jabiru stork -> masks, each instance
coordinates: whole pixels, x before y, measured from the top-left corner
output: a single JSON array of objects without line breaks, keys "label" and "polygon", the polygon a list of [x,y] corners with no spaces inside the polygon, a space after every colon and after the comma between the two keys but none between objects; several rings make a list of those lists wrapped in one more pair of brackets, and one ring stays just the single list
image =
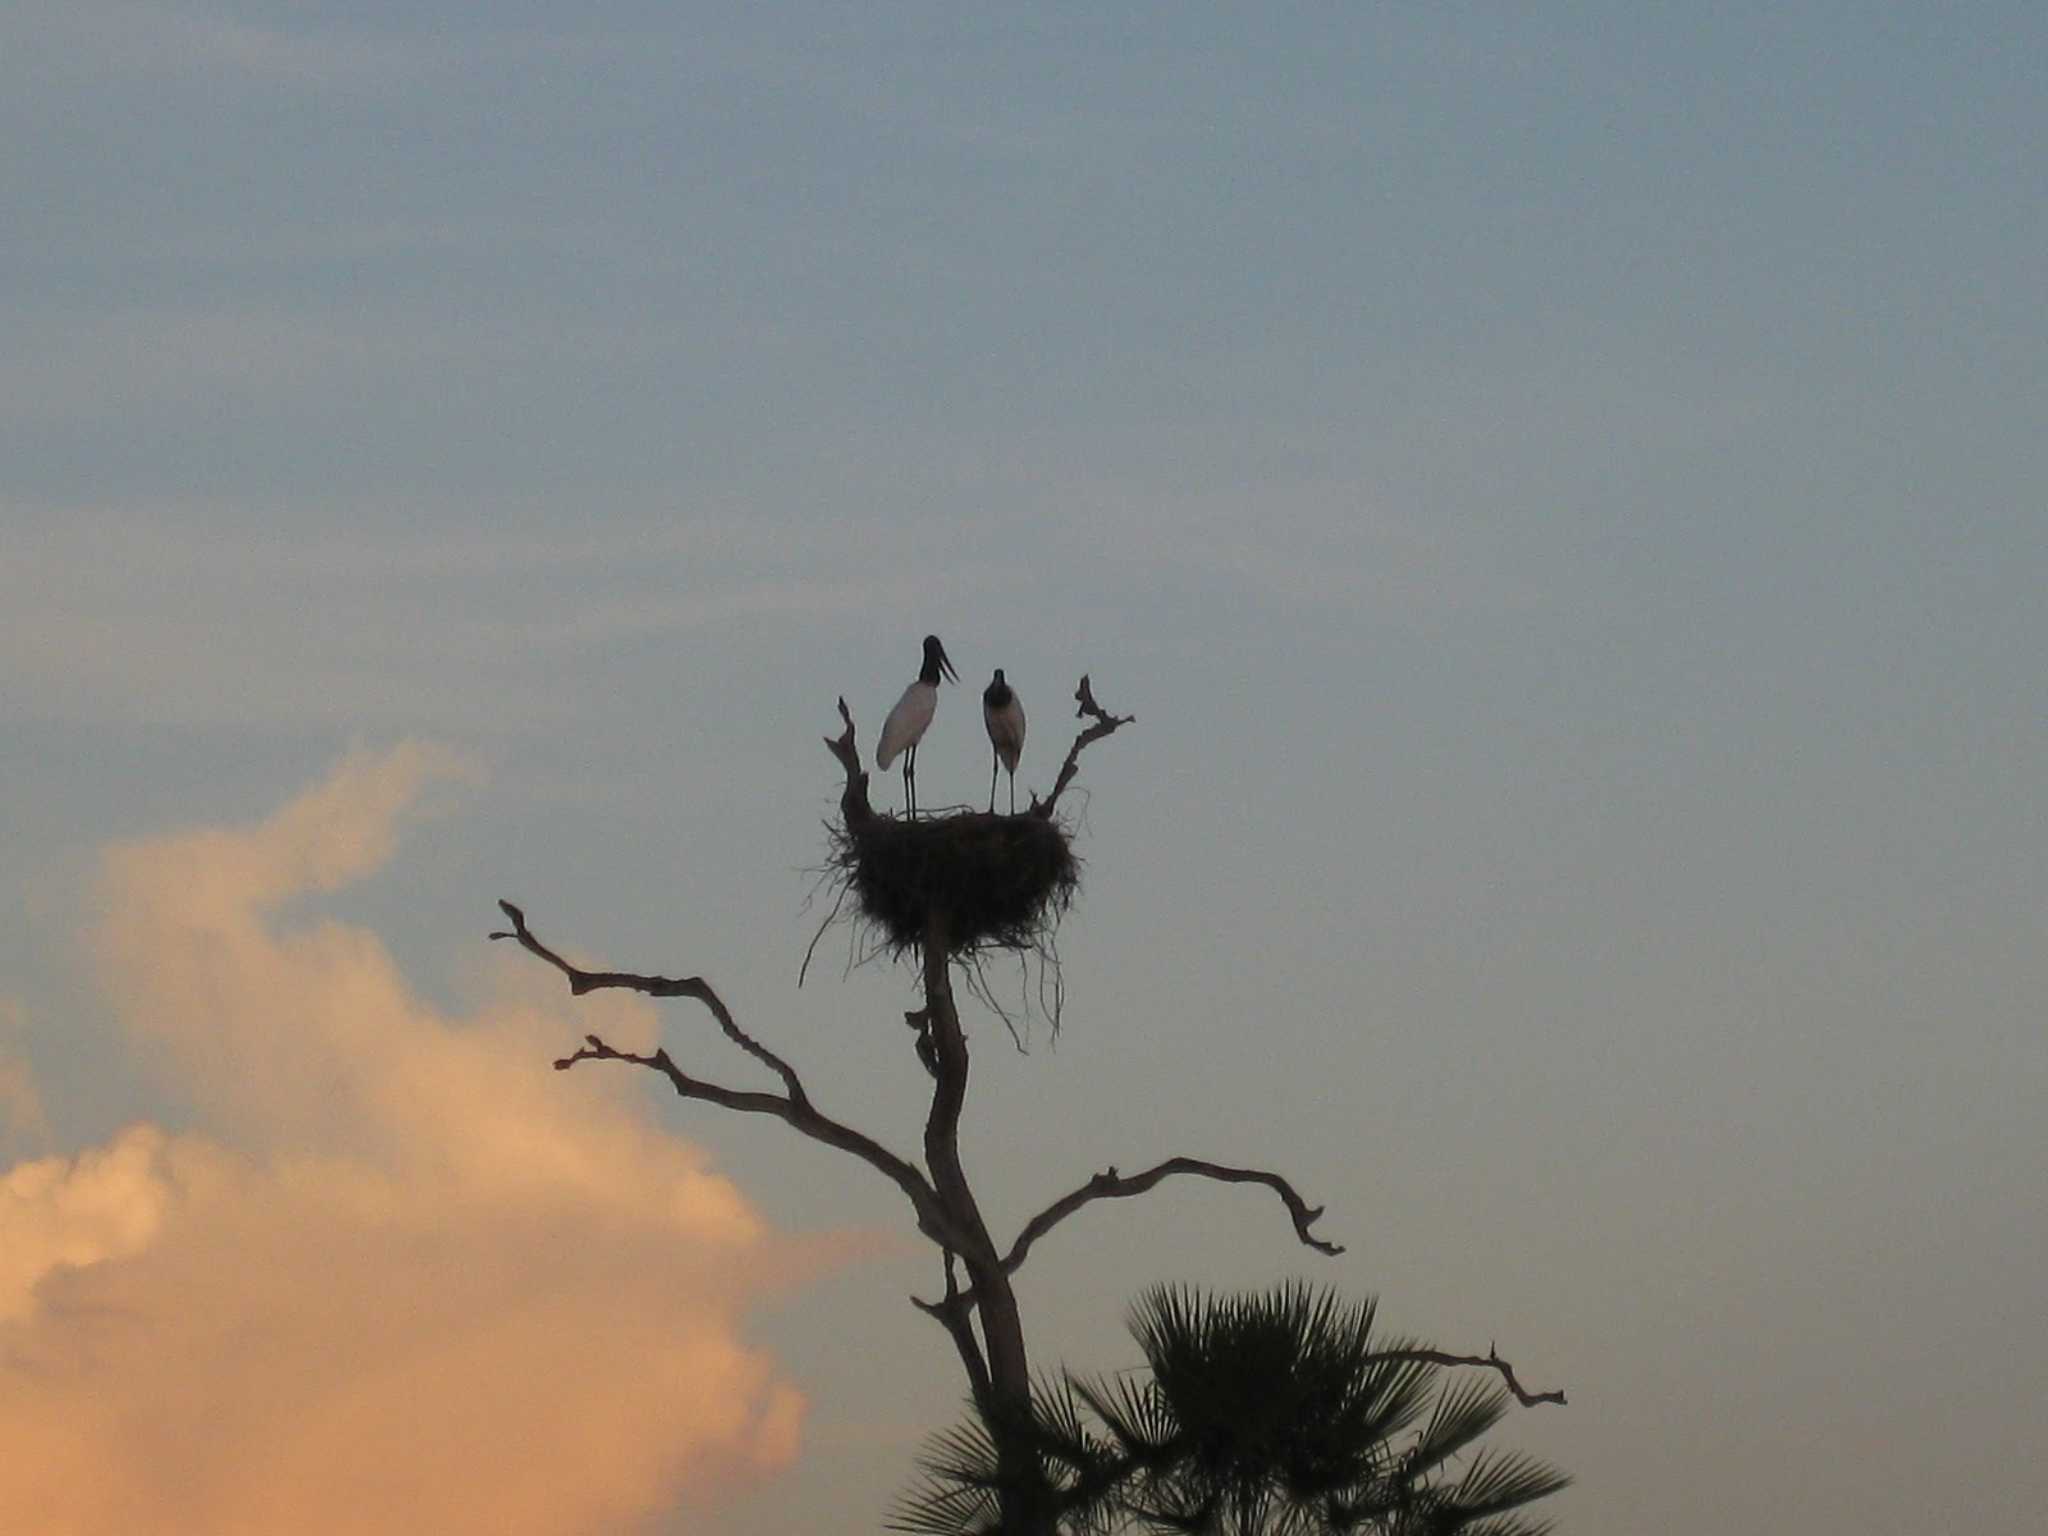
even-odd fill
[{"label": "jabiru stork", "polygon": [[983,695],[984,721],[993,752],[989,812],[993,814],[998,766],[1007,769],[1010,777],[1010,813],[1015,814],[1015,772],[1024,744],[1026,724],[1024,712],[1017,694],[1006,681],[1003,669],[997,668]]},{"label": "jabiru stork", "polygon": [[877,767],[886,770],[898,755],[902,754],[907,816],[915,816],[915,764],[917,747],[935,715],[939,682],[942,676],[957,683],[958,677],[937,635],[926,635],[923,644],[923,663],[918,677],[906,689],[884,721],[877,749]]}]

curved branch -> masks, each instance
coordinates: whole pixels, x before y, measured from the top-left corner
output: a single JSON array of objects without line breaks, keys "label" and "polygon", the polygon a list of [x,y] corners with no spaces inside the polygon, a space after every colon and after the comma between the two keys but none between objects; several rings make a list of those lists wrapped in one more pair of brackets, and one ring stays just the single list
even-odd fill
[{"label": "curved branch", "polygon": [[818,1111],[790,1063],[740,1029],[713,988],[701,978],[669,978],[617,972],[589,972],[570,964],[532,934],[519,907],[502,899],[499,904],[515,928],[490,934],[491,939],[513,939],[566,975],[573,995],[609,988],[630,989],[657,997],[687,996],[705,1004],[730,1040],[775,1072],[786,1088],[784,1094],[736,1089],[689,1075],[662,1048],[647,1056],[615,1049],[593,1033],[576,1052],[553,1063],[561,1071],[587,1060],[618,1061],[663,1073],[680,1097],[708,1102],[736,1112],[769,1115],[782,1120],[803,1135],[863,1160],[894,1182],[910,1200],[920,1229],[942,1245],[957,1248],[962,1240],[924,1173],[868,1136]]},{"label": "curved branch", "polygon": [[1133,723],[1134,716],[1115,716],[1102,709],[1094,698],[1088,675],[1084,674],[1074,695],[1078,703],[1077,718],[1093,717],[1096,723],[1083,730],[1072,745],[1047,799],[1040,803],[1034,794],[1030,814],[1049,819],[1060,796],[1077,773],[1079,756],[1087,747],[1113,733],[1124,724]]},{"label": "curved branch", "polygon": [[568,979],[573,996],[596,990],[623,989],[638,991],[653,997],[688,997],[703,1003],[716,1019],[723,1033],[742,1049],[779,1075],[792,1103],[808,1103],[806,1092],[796,1073],[785,1060],[741,1030],[713,988],[700,977],[672,978],[615,972],[587,972],[571,964],[542,943],[530,932],[520,907],[502,899],[497,903],[514,925],[511,931],[494,931],[488,936],[493,940],[511,938],[562,972]]},{"label": "curved branch", "polygon": [[1509,1362],[1500,1357],[1492,1344],[1486,1356],[1458,1355],[1432,1349],[1415,1347],[1373,1352],[1369,1358],[1373,1361],[1417,1361],[1452,1367],[1472,1367],[1497,1370],[1511,1394],[1526,1408],[1545,1403],[1565,1404],[1568,1398],[1562,1389],[1533,1394],[1523,1387]]},{"label": "curved branch", "polygon": [[648,1056],[619,1050],[595,1035],[586,1035],[585,1044],[570,1056],[552,1063],[559,1072],[587,1060],[617,1061],[656,1071],[667,1077],[680,1097],[711,1103],[733,1111],[774,1116],[809,1138],[862,1159],[895,1183],[910,1200],[920,1230],[935,1242],[948,1247],[961,1240],[921,1171],[864,1134],[817,1111],[809,1102],[770,1093],[741,1090],[694,1077],[682,1069],[663,1047]]},{"label": "curved branch", "polygon": [[1226,1166],[1186,1157],[1173,1157],[1135,1176],[1121,1176],[1114,1167],[1093,1176],[1088,1182],[1028,1220],[1002,1263],[1006,1273],[1017,1270],[1038,1238],[1086,1204],[1101,1199],[1130,1197],[1144,1193],[1175,1174],[1191,1174],[1226,1183],[1257,1183],[1272,1188],[1286,1206],[1300,1242],[1331,1257],[1345,1252],[1343,1246],[1317,1238],[1311,1229],[1323,1214],[1323,1207],[1310,1207],[1285,1178],[1272,1172]]}]

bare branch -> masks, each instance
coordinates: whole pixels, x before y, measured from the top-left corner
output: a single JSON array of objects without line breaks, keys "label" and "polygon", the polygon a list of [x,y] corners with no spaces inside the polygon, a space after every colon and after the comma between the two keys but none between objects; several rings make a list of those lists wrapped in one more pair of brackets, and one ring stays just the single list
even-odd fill
[{"label": "bare branch", "polygon": [[1100,1199],[1129,1197],[1145,1193],[1171,1175],[1191,1174],[1226,1183],[1258,1183],[1272,1188],[1287,1207],[1300,1242],[1331,1257],[1345,1252],[1343,1246],[1317,1238],[1311,1229],[1323,1214],[1323,1207],[1310,1207],[1282,1176],[1267,1171],[1226,1166],[1185,1157],[1173,1157],[1135,1176],[1121,1176],[1113,1166],[1028,1220],[1002,1263],[1005,1272],[1016,1272],[1037,1239],[1083,1206]]},{"label": "bare branch", "polygon": [[973,1294],[960,1288],[956,1270],[956,1254],[949,1248],[944,1251],[945,1296],[939,1302],[927,1302],[915,1296],[910,1298],[913,1305],[941,1323],[952,1338],[965,1368],[976,1402],[989,1402],[990,1382],[988,1368],[970,1322]]},{"label": "bare branch", "polygon": [[1049,819],[1060,796],[1077,773],[1080,754],[1090,745],[1115,732],[1120,726],[1133,722],[1134,716],[1115,716],[1102,709],[1094,698],[1088,675],[1084,674],[1075,693],[1078,705],[1077,718],[1093,718],[1095,723],[1078,734],[1062,766],[1049,796],[1040,803],[1034,794],[1030,814]]},{"label": "bare branch", "polygon": [[585,1060],[617,1061],[657,1071],[667,1077],[680,1097],[712,1103],[735,1112],[764,1114],[783,1120],[804,1136],[863,1160],[894,1182],[910,1200],[920,1230],[941,1246],[950,1247],[963,1240],[920,1170],[862,1133],[817,1111],[808,1100],[793,1100],[777,1094],[738,1090],[689,1075],[661,1048],[649,1056],[619,1051],[594,1034],[585,1036],[585,1045],[568,1057],[554,1061],[556,1070],[566,1070]]},{"label": "bare branch", "polygon": [[588,972],[572,965],[542,943],[530,932],[520,907],[501,899],[498,904],[514,925],[511,931],[495,931],[488,936],[494,940],[511,938],[558,969],[568,978],[573,996],[600,989],[624,989],[638,991],[654,997],[687,997],[702,1002],[715,1017],[723,1033],[743,1050],[778,1074],[793,1103],[807,1103],[805,1089],[788,1062],[741,1030],[714,989],[700,977],[674,978],[615,972]]},{"label": "bare branch", "polygon": [[569,963],[533,936],[519,907],[502,899],[499,904],[515,927],[490,934],[491,939],[513,939],[567,976],[573,995],[611,987],[634,990],[658,997],[683,996],[700,1001],[713,1013],[726,1037],[777,1073],[786,1089],[784,1094],[736,1089],[687,1074],[663,1048],[647,1055],[616,1050],[596,1035],[586,1035],[584,1047],[553,1064],[564,1071],[585,1060],[619,1061],[662,1073],[681,1097],[708,1102],[733,1111],[774,1116],[811,1139],[862,1159],[894,1182],[911,1201],[920,1230],[945,1247],[959,1247],[963,1240],[924,1173],[868,1136],[818,1111],[791,1065],[740,1029],[715,991],[700,978],[679,979],[623,973],[585,971]]},{"label": "bare branch", "polygon": [[585,1044],[569,1057],[557,1059],[553,1064],[557,1071],[567,1070],[585,1060],[616,1061],[656,1071],[669,1078],[679,1096],[709,1102],[737,1112],[765,1114],[790,1121],[795,1106],[789,1099],[773,1093],[735,1089],[691,1076],[680,1067],[663,1047],[648,1055],[619,1051],[594,1034],[585,1036]]},{"label": "bare branch", "polygon": [[1417,1361],[1452,1367],[1470,1367],[1492,1369],[1499,1372],[1507,1388],[1523,1407],[1532,1407],[1543,1403],[1565,1404],[1568,1398],[1562,1389],[1537,1393],[1526,1390],[1519,1381],[1511,1364],[1500,1356],[1491,1344],[1485,1356],[1453,1354],[1428,1348],[1407,1348],[1375,1352],[1369,1357],[1373,1361]]},{"label": "bare branch", "polygon": [[845,728],[838,737],[825,737],[825,744],[842,766],[847,778],[840,802],[843,825],[850,833],[873,818],[873,812],[868,797],[868,776],[861,766],[854,723],[842,695],[836,703]]}]

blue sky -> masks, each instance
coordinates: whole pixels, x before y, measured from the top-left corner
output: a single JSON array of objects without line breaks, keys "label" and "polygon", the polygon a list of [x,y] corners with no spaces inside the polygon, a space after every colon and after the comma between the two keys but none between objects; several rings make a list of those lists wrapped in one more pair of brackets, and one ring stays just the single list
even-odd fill
[{"label": "blue sky", "polygon": [[[274,921],[338,920],[383,946],[416,1003],[460,1022],[517,962],[481,946],[500,894],[611,963],[706,973],[856,1121],[908,1143],[922,1081],[894,1021],[913,982],[879,967],[793,986],[834,766],[817,744],[844,693],[869,739],[935,630],[972,686],[1003,665],[1031,713],[1024,782],[1050,780],[1077,674],[1140,722],[1086,763],[1086,897],[1066,932],[1067,1028],[1020,1060],[992,1019],[978,1026],[974,1168],[1010,1223],[1101,1167],[1183,1152],[1285,1169],[1352,1250],[1333,1263],[1288,1246],[1279,1213],[1232,1190],[1180,1190],[1083,1217],[1034,1258],[1023,1298],[1040,1360],[1122,1364],[1124,1301],[1159,1278],[1246,1285],[1298,1273],[1383,1299],[1392,1326],[1511,1353],[1575,1404],[1517,1417],[1502,1434],[1573,1469],[1566,1529],[2026,1530],[2048,1487],[2020,1452],[2048,1385],[2027,1327],[2043,1251],[2043,706],[2044,26],[2031,7],[1033,7],[345,7],[72,2],[13,5],[0,89],[1,319],[1,802],[12,916],[0,938],[0,1083],[33,1082],[13,1156],[84,1156],[139,1120],[245,1147],[189,1069],[166,1068],[95,960],[106,846],[258,822],[362,752],[432,741],[464,762],[382,863]],[[800,1446],[743,1475],[679,1475],[652,1528],[777,1533],[879,1509],[960,1390],[943,1337],[901,1301],[933,1276],[909,1246],[868,1250],[729,1323],[810,1405]],[[700,1149],[779,1234],[908,1232],[887,1188],[786,1138],[590,1083],[587,1069],[548,1090],[602,1095]],[[986,751],[967,688],[948,692],[920,763],[927,795],[974,800]]]}]

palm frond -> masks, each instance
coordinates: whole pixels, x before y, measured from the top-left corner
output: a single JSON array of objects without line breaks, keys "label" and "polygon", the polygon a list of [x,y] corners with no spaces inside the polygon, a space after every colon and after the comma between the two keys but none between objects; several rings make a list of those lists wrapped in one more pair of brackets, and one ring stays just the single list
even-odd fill
[{"label": "palm frond", "polygon": [[971,1407],[966,1419],[930,1436],[916,1458],[918,1481],[898,1497],[885,1528],[915,1536],[991,1536],[1000,1528],[996,1446],[979,1412]]},{"label": "palm frond", "polygon": [[1504,1515],[1480,1520],[1460,1527],[1460,1536],[1547,1536],[1553,1529],[1553,1523],[1546,1519],[1525,1517],[1520,1515]]},{"label": "palm frond", "polygon": [[1450,1497],[1458,1511],[1469,1519],[1501,1514],[1557,1492],[1570,1484],[1570,1476],[1522,1452],[1480,1452]]},{"label": "palm frond", "polygon": [[1042,1379],[1034,1387],[1034,1409],[1040,1433],[1052,1446],[1080,1448],[1094,1443],[1094,1438],[1087,1429],[1081,1413],[1081,1406],[1070,1377]]},{"label": "palm frond", "polygon": [[1422,1475],[1433,1471],[1490,1430],[1507,1413],[1507,1393],[1483,1378],[1468,1376],[1449,1385],[1441,1392],[1428,1422],[1416,1442],[1403,1459],[1404,1470],[1410,1475]]},{"label": "palm frond", "polygon": [[971,1413],[965,1420],[930,1436],[917,1459],[919,1468],[934,1476],[960,1482],[993,1481],[997,1461],[997,1452],[993,1436],[978,1413]]},{"label": "palm frond", "polygon": [[1119,1450],[1136,1461],[1151,1463],[1176,1453],[1180,1427],[1154,1383],[1123,1376],[1110,1381],[1069,1376],[1066,1384],[1104,1428]]}]

